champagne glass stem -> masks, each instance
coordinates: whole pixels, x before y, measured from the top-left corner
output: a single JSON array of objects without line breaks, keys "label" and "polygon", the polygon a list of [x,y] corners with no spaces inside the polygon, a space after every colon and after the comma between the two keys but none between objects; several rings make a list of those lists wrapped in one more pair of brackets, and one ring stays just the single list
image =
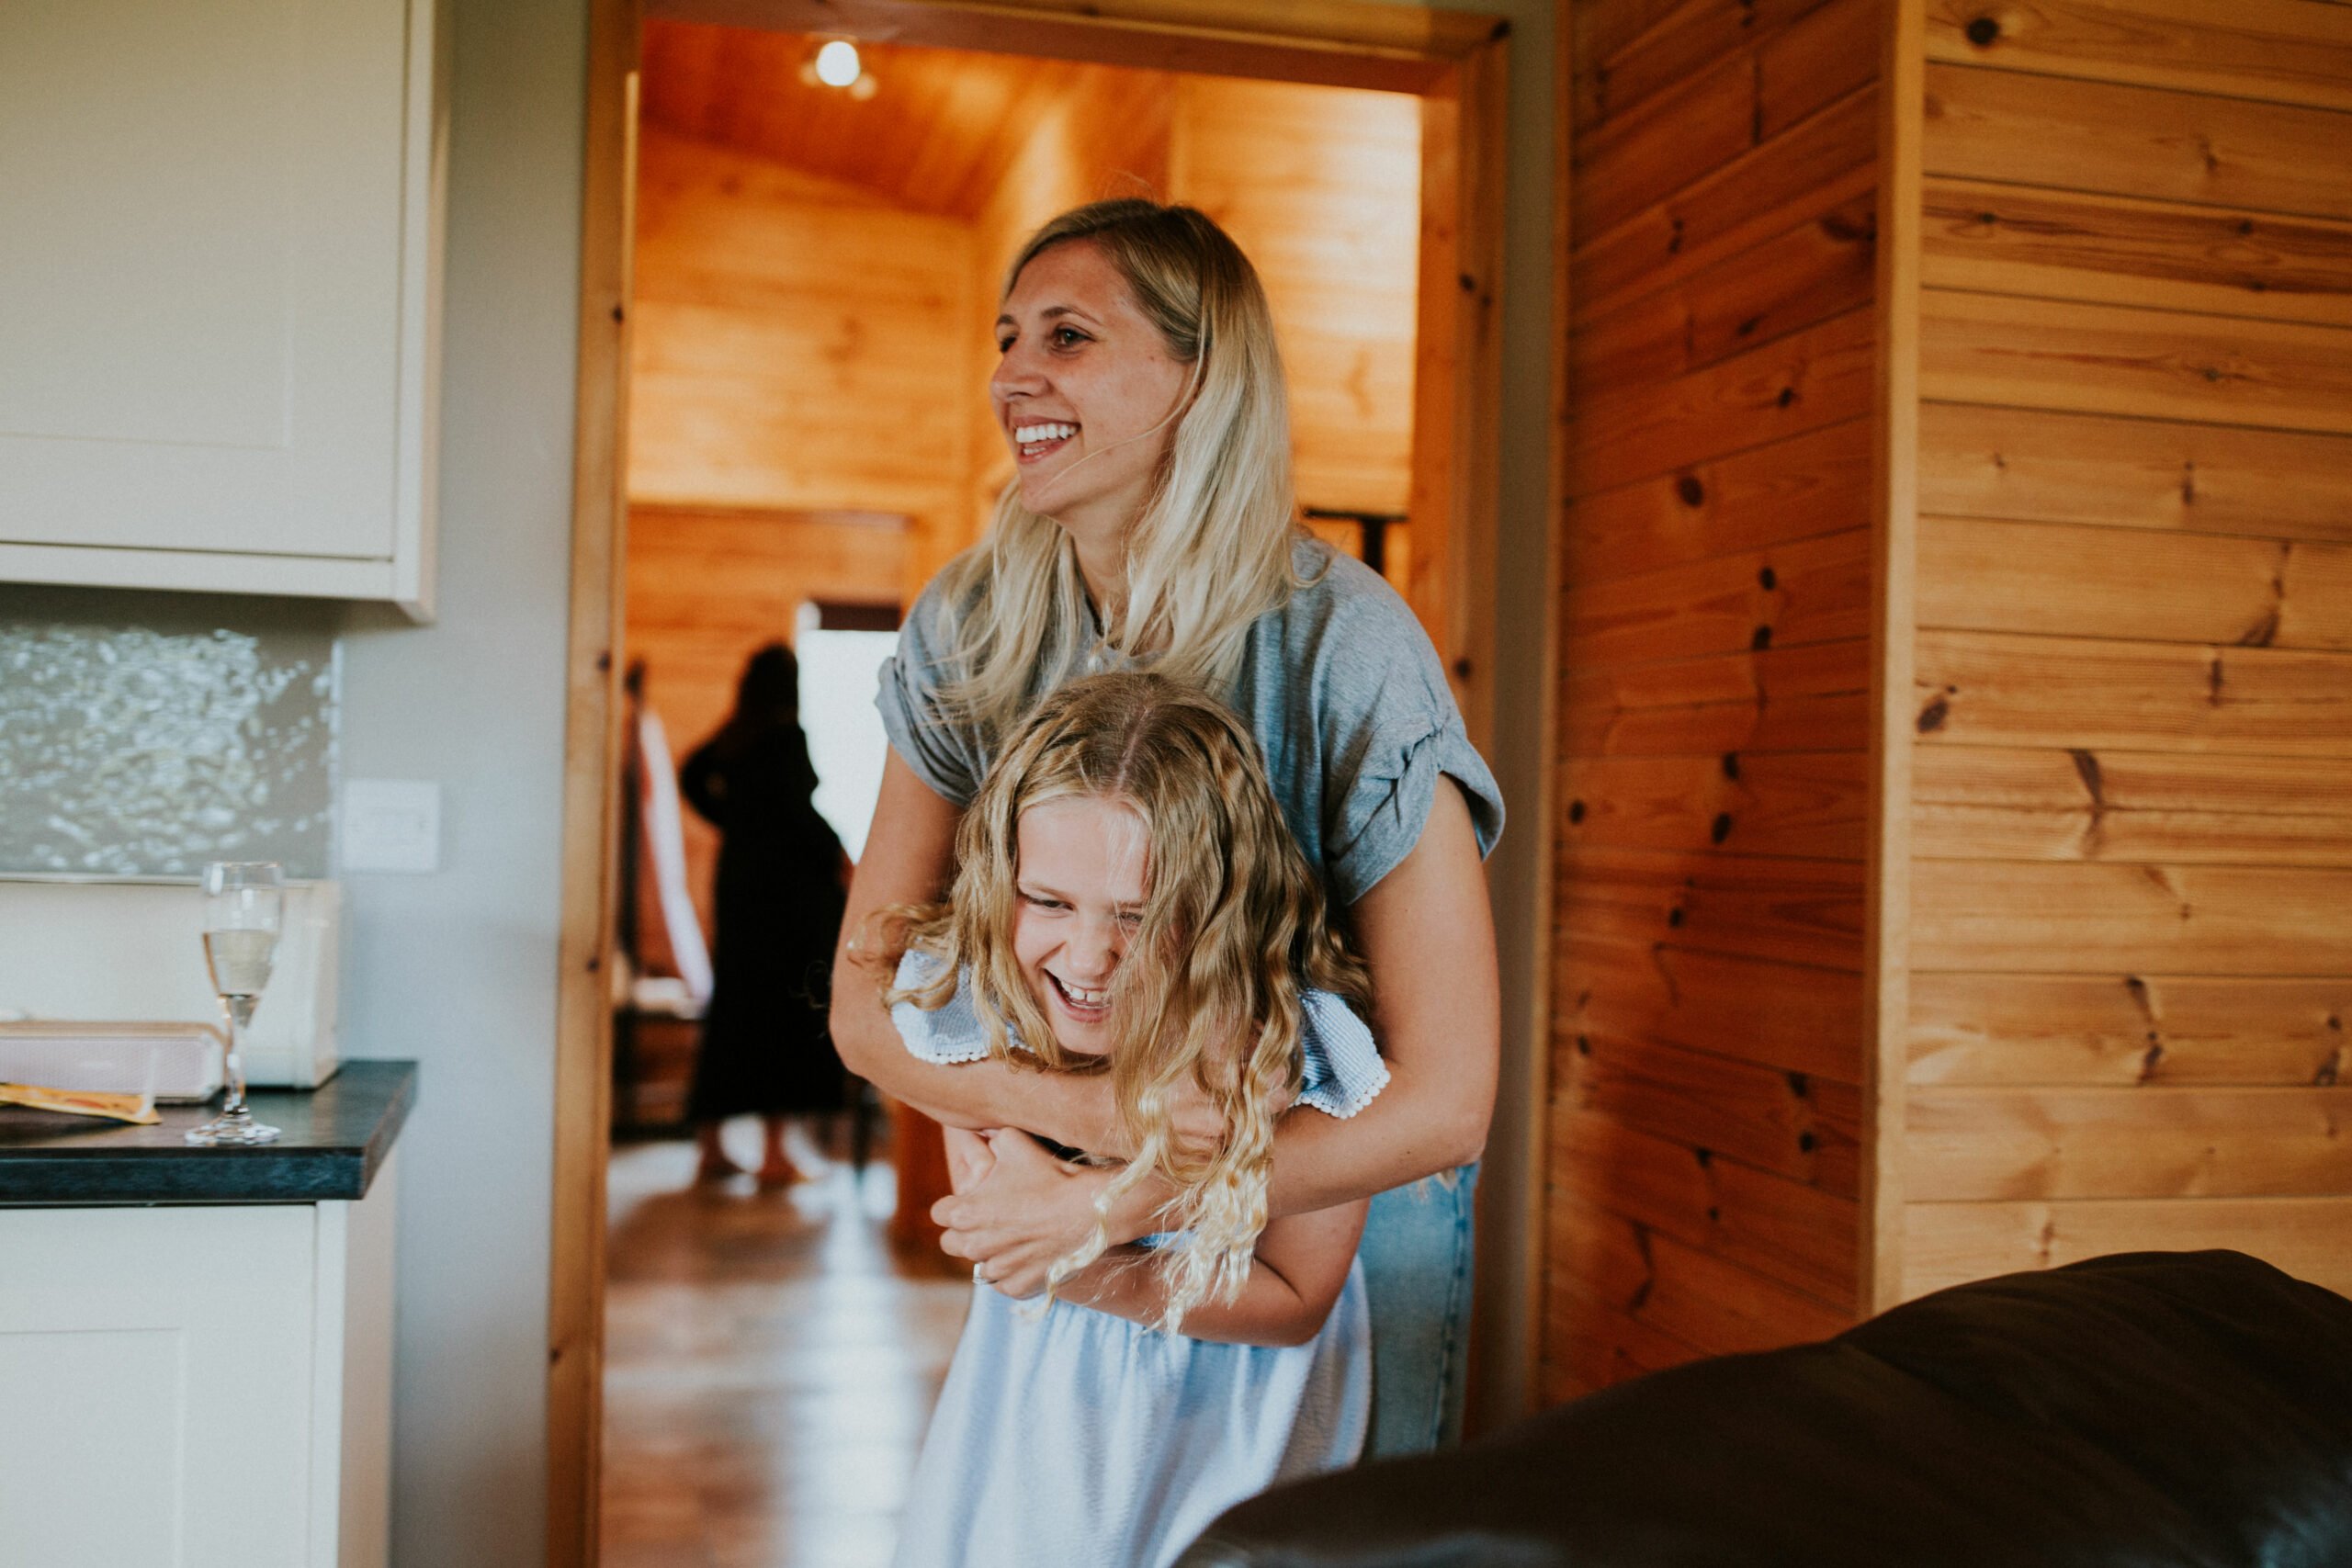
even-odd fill
[{"label": "champagne glass stem", "polygon": [[230,1031],[224,1066],[227,1082],[227,1092],[220,1114],[223,1119],[242,1119],[246,1114],[244,1073],[243,1058],[246,1029],[254,1007],[254,998],[246,997],[223,998],[223,1005],[229,1020]]}]

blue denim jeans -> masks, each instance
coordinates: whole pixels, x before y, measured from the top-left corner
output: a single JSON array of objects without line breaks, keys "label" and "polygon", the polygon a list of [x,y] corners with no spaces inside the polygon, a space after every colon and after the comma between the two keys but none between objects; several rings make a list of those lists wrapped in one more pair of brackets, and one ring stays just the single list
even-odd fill
[{"label": "blue denim jeans", "polygon": [[1479,1166],[1475,1164],[1380,1194],[1373,1199],[1359,1254],[1365,1274],[1374,1356],[1373,1406],[1365,1459],[1427,1452],[1459,1441],[1466,1393],[1466,1359],[1474,1243],[1474,1195]]}]

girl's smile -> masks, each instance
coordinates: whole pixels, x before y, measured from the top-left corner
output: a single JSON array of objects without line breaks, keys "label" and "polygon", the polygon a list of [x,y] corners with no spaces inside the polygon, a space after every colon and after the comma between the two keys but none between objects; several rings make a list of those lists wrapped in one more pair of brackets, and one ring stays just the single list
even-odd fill
[{"label": "girl's smile", "polygon": [[1106,1055],[1115,1043],[1111,1029],[1113,976],[1140,919],[1148,893],[1148,834],[1142,818],[1126,802],[1098,796],[1066,796],[1035,805],[1022,814],[1017,828],[1017,905],[1013,928],[1013,955],[1062,1047],[1083,1055]]}]

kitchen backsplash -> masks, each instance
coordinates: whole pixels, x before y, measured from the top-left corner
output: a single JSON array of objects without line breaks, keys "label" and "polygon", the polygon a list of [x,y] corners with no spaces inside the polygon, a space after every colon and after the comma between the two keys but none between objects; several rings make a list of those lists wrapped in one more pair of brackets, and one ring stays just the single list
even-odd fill
[{"label": "kitchen backsplash", "polygon": [[29,873],[117,876],[195,874],[209,859],[279,860],[293,877],[327,875],[336,753],[338,671],[334,605],[227,596],[135,592],[0,584],[0,875]]}]

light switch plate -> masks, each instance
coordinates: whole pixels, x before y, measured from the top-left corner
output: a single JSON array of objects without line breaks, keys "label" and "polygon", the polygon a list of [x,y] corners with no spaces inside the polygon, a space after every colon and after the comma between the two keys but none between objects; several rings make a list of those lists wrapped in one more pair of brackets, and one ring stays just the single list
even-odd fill
[{"label": "light switch plate", "polygon": [[342,802],[341,864],[344,872],[432,873],[437,871],[440,828],[440,785],[436,781],[352,779],[345,781]]}]

